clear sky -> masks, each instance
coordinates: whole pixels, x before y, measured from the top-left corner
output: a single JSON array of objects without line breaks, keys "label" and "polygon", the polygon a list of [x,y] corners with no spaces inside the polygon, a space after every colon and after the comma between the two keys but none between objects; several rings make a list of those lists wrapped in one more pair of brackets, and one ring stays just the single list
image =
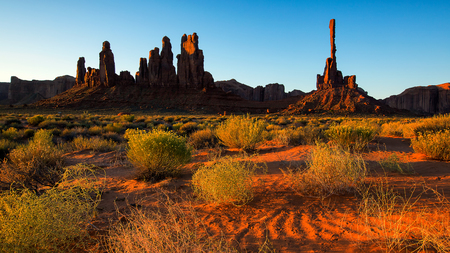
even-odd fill
[{"label": "clear sky", "polygon": [[140,57],[148,57],[149,51],[155,47],[161,48],[162,37],[167,36],[171,39],[174,57],[180,52],[181,35],[196,32],[199,37],[199,46],[205,57],[204,68],[213,74],[215,81],[233,79],[254,87],[271,83],[285,84],[286,91],[297,89],[307,92],[315,89],[316,75],[323,73],[326,59],[330,54],[329,19],[336,18],[337,67],[346,75],[357,75],[357,84],[377,99],[400,93],[408,87],[440,84],[450,81],[450,1],[413,1],[366,1],[362,0],[350,1],[286,1],[249,0],[239,1],[177,1],[173,0],[145,1],[61,0],[49,1],[0,0],[0,82],[9,82],[12,75],[24,79],[50,80],[62,75],[76,75],[77,59],[82,56],[86,58],[86,66],[98,68],[99,56],[103,41],[108,40],[115,57],[116,72],[127,70],[134,74],[138,70]]}]

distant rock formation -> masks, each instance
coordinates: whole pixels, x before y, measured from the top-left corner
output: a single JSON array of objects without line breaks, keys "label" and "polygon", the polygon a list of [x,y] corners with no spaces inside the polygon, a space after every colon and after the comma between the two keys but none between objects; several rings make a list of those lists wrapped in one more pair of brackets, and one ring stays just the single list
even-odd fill
[{"label": "distant rock formation", "polygon": [[247,100],[257,101],[261,102],[268,101],[280,100],[289,97],[304,95],[305,93],[299,90],[294,90],[288,93],[285,93],[284,85],[276,83],[266,85],[265,87],[261,86],[254,88],[239,82],[234,79],[229,80],[215,82],[215,86],[222,88],[226,92],[230,92],[239,96]]},{"label": "distant rock formation", "polygon": [[[49,98],[59,94],[73,87],[76,82],[76,78],[67,75],[65,76],[57,77],[52,81],[48,80],[42,81],[34,80],[30,81],[22,80],[14,76],[11,77],[11,82],[9,86],[8,93],[8,103],[13,104],[20,104],[19,102],[25,98],[30,96],[39,98],[40,99],[45,98]],[[35,96],[35,94],[39,94],[39,96]]]},{"label": "distant rock formation", "polygon": [[393,108],[402,109],[408,110],[416,113],[425,114],[450,113],[450,83],[446,83],[438,85],[420,86],[407,89],[398,95],[393,95],[383,100],[389,106]]},{"label": "distant rock formation", "polygon": [[0,101],[8,99],[8,92],[10,85],[10,83],[8,82],[0,82]]},{"label": "distant rock formation", "polygon": [[76,85],[80,85],[80,86],[84,84],[85,80],[86,70],[85,65],[85,61],[84,57],[79,57],[79,59],[77,63],[76,81]]},{"label": "distant rock formation", "polygon": [[198,37],[196,33],[191,34],[193,35],[186,36],[186,34],[183,35],[181,41],[181,54],[177,55],[177,71],[178,79],[180,87],[187,88],[193,88],[197,89],[210,88],[214,87],[214,82],[212,76],[209,72],[204,71],[204,60],[203,51],[198,48]]},{"label": "distant rock formation", "polygon": [[103,44],[102,50],[99,54],[100,62],[99,64],[100,68],[100,80],[101,84],[108,87],[113,86],[114,86],[115,72],[115,68],[114,55],[110,47],[110,43],[108,41],[104,41]]},{"label": "distant rock formation", "polygon": [[356,79],[355,75],[343,77],[342,72],[337,69],[336,53],[335,34],[335,19],[331,19],[329,24],[330,32],[331,57],[327,58],[325,67],[323,75],[317,75],[317,80],[316,84],[317,90],[329,89],[330,88],[345,87],[353,89],[357,89]]}]

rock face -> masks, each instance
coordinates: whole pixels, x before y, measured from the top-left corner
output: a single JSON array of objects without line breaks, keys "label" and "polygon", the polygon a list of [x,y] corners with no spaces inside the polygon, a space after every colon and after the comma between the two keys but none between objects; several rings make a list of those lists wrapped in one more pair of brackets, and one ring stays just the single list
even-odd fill
[{"label": "rock face", "polygon": [[0,82],[0,101],[8,99],[8,92],[10,85],[10,83],[8,82]]},{"label": "rock face", "polygon": [[139,66],[139,70],[140,71],[136,72],[136,83],[139,84],[148,84],[149,80],[148,68],[147,65],[147,59],[145,58],[140,58]]},{"label": "rock face", "polygon": [[330,88],[345,87],[353,89],[357,89],[356,76],[347,76],[343,77],[342,72],[337,69],[336,53],[335,34],[335,19],[331,19],[329,24],[330,32],[331,57],[327,58],[325,67],[323,75],[317,75],[317,80],[316,84],[317,90],[329,89]]},{"label": "rock face", "polygon": [[181,41],[181,53],[177,57],[178,61],[177,66],[178,66],[177,71],[178,79],[180,87],[185,88],[193,88],[197,89],[210,88],[214,87],[212,76],[209,72],[205,72],[203,66],[204,60],[203,51],[199,49],[198,44],[198,37],[196,33],[191,34],[193,35],[186,36],[186,34],[183,35]]},{"label": "rock face", "polygon": [[100,67],[100,80],[101,84],[108,87],[113,86],[114,86],[115,72],[115,68],[114,55],[110,47],[110,43],[108,41],[104,41],[103,44],[102,50],[99,54],[100,61],[99,65]]},{"label": "rock face", "polygon": [[388,97],[384,101],[387,105],[393,108],[402,109],[408,110],[416,113],[425,114],[450,113],[450,83],[445,83],[438,85],[422,86],[410,88],[405,90],[401,94]]},{"label": "rock face", "polygon": [[261,102],[279,100],[294,96],[304,95],[305,93],[301,91],[297,90],[292,91],[288,93],[285,93],[284,85],[276,83],[266,85],[265,87],[261,86],[254,88],[239,82],[234,79],[224,81],[219,81],[215,82],[215,86],[222,88],[226,92],[230,92],[239,96],[247,100],[257,101]]},{"label": "rock face", "polygon": [[77,63],[76,81],[76,85],[78,85],[80,86],[84,84],[85,80],[86,69],[85,66],[85,61],[84,57],[80,57]]},{"label": "rock face", "polygon": [[161,62],[161,82],[163,86],[177,86],[178,79],[176,74],[174,65],[173,64],[173,58],[172,47],[170,41],[170,39],[166,36],[164,36],[162,40]]},{"label": "rock face", "polygon": [[55,78],[53,81],[48,80],[42,81],[34,80],[30,81],[22,80],[12,75],[11,80],[8,92],[8,99],[10,104],[20,104],[22,100],[26,99],[27,97],[39,95],[41,95],[37,97],[44,98],[49,98],[57,95],[71,88],[75,85],[76,81],[75,77],[69,76],[63,76]]}]

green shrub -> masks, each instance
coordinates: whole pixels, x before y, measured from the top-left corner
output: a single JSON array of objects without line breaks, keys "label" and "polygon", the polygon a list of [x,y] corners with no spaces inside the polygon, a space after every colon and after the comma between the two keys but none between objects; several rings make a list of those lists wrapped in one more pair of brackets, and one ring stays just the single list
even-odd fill
[{"label": "green shrub", "polygon": [[295,171],[291,170],[285,173],[294,188],[304,195],[311,195],[325,197],[334,194],[341,194],[356,191],[366,176],[366,170],[365,163],[361,156],[352,154],[336,146],[331,147],[320,142],[311,152],[310,158],[307,162],[307,166],[306,170]]},{"label": "green shrub", "polygon": [[305,144],[312,145],[318,141],[322,141],[325,137],[324,138],[325,127],[323,126],[316,126],[309,124],[304,127],[300,127],[296,129],[299,135],[299,139],[301,139],[303,144]]},{"label": "green shrub", "polygon": [[184,124],[179,128],[178,133],[181,135],[189,135],[193,132],[199,129],[197,123],[193,122],[188,122]]},{"label": "green shrub", "polygon": [[18,130],[16,128],[12,127],[11,127],[6,130],[2,130],[2,137],[6,139],[11,140],[17,139],[20,135]]},{"label": "green shrub", "polygon": [[113,123],[111,124],[112,123],[108,124],[104,127],[104,131],[107,132],[112,132],[119,133],[123,131],[124,129],[122,124],[118,123]]},{"label": "green shrub", "polygon": [[[93,173],[88,173],[80,166],[67,169],[57,187],[49,189],[39,196],[34,192],[28,189],[16,190],[10,190],[0,194],[0,252],[71,252],[75,248],[82,248],[83,239],[90,237],[86,229],[87,223],[93,218],[95,209],[100,200],[100,195],[94,186],[92,178]],[[91,180],[86,179],[90,176]]]},{"label": "green shrub", "polygon": [[415,134],[415,136],[419,136],[420,134],[433,133],[440,132],[444,130],[449,130],[450,128],[450,114],[447,114],[443,115],[437,115],[433,117],[421,120],[421,122],[417,123],[414,129],[413,130]]},{"label": "green shrub", "polygon": [[113,141],[117,143],[121,143],[124,142],[124,138],[120,135],[118,133],[112,132],[109,132],[102,134],[102,137],[105,139]]},{"label": "green shrub", "polygon": [[433,132],[420,133],[417,137],[411,139],[411,143],[413,148],[415,152],[422,153],[434,159],[442,160],[446,160],[446,161],[450,160],[450,129],[442,130],[443,131]]},{"label": "green shrub", "polygon": [[64,161],[63,157],[63,153],[60,149],[56,147],[52,141],[52,136],[50,132],[46,130],[38,130],[27,145],[22,145],[11,151],[8,156],[9,160],[8,161],[4,161],[1,167],[2,177],[0,180],[7,183],[18,182],[29,188],[35,189],[40,185],[53,186],[60,178]]},{"label": "green shrub", "polygon": [[400,159],[398,155],[394,153],[383,159],[379,162],[382,168],[385,170],[392,172],[397,172],[403,174],[410,174],[414,173],[414,169],[413,168],[409,163],[405,164],[400,162]]},{"label": "green shrub", "polygon": [[33,129],[25,129],[23,133],[24,138],[29,139],[27,138],[32,138],[34,136],[35,132],[35,130]]},{"label": "green shrub", "polygon": [[255,182],[252,178],[257,168],[256,164],[250,161],[239,161],[232,158],[226,158],[216,162],[211,165],[202,167],[193,174],[192,181],[192,186],[195,194],[200,198],[217,204],[224,203],[231,203],[237,205],[243,205],[249,202],[253,199],[253,186]]},{"label": "green shrub", "polygon": [[116,149],[117,145],[114,141],[110,140],[106,140],[99,137],[92,137],[90,138],[82,136],[77,136],[70,144],[71,150],[82,150],[105,151],[111,151]]},{"label": "green shrub", "polygon": [[88,133],[91,135],[100,135],[102,133],[103,129],[101,126],[93,126],[88,129]]},{"label": "green shrub", "polygon": [[133,122],[135,118],[135,116],[130,114],[131,115],[122,115],[122,119],[125,121],[129,122]]},{"label": "green shrub", "polygon": [[146,179],[161,179],[170,176],[176,176],[180,171],[180,167],[190,161],[191,157],[191,149],[186,143],[186,139],[173,133],[160,130],[155,130],[149,131],[128,129],[125,134],[125,136],[128,140],[127,158],[140,170],[139,177]]},{"label": "green shrub", "polygon": [[255,150],[258,145],[263,141],[263,133],[265,129],[265,123],[261,120],[252,119],[249,114],[246,116],[232,116],[227,120],[219,125],[216,130],[216,134],[219,140],[226,146],[233,148],[237,148],[241,149],[245,151],[250,151]]},{"label": "green shrub", "polygon": [[188,143],[196,149],[206,148],[210,148],[215,146],[218,142],[218,141],[214,133],[211,129],[207,128],[207,129],[195,131],[189,136]]},{"label": "green shrub", "polygon": [[368,143],[374,139],[377,134],[377,132],[374,128],[365,126],[359,126],[339,125],[335,125],[326,130],[325,133],[326,137],[336,144],[345,149],[350,150],[361,151],[367,148]]},{"label": "green shrub", "polygon": [[300,131],[296,129],[293,129],[287,128],[285,129],[284,129],[276,131],[276,137],[275,137],[278,141],[284,145],[300,145],[303,141],[303,137]]},{"label": "green shrub", "polygon": [[32,126],[36,126],[38,125],[46,119],[41,115],[36,115],[27,119],[28,124]]},{"label": "green shrub", "polygon": [[394,136],[403,137],[403,129],[405,124],[402,122],[388,122],[390,123],[386,123],[381,126],[381,135],[386,136]]}]

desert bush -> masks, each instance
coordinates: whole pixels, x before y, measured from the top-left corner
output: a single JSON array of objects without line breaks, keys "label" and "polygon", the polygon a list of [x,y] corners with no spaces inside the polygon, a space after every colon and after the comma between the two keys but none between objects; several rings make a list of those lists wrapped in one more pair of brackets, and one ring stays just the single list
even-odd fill
[{"label": "desert bush", "polygon": [[135,116],[131,114],[129,115],[122,115],[122,119],[127,122],[133,122],[135,118]]},{"label": "desert bush", "polygon": [[179,128],[178,133],[181,135],[189,135],[193,132],[199,129],[197,123],[193,122],[188,122],[184,124]]},{"label": "desert bush", "polygon": [[88,129],[88,134],[93,135],[100,135],[102,133],[103,129],[101,126],[93,126]]},{"label": "desert bush", "polygon": [[2,137],[6,139],[11,140],[17,139],[20,135],[19,131],[15,128],[13,127],[11,127],[6,130],[2,130]]},{"label": "desert bush", "polygon": [[325,197],[334,194],[340,194],[357,191],[356,190],[364,180],[366,176],[366,168],[365,163],[361,156],[349,153],[341,148],[336,146],[331,147],[323,143],[319,143],[312,150],[305,170],[288,170],[285,174],[291,183],[294,189],[305,195],[309,195]]},{"label": "desert bush", "polygon": [[107,132],[112,132],[119,133],[123,131],[124,129],[122,124],[118,123],[109,123],[111,124],[107,124],[104,128],[104,131]]},{"label": "desert bush", "polygon": [[234,249],[223,238],[210,236],[206,228],[192,207],[184,207],[165,196],[161,196],[157,197],[160,204],[158,210],[149,210],[133,209],[131,215],[127,216],[127,223],[119,223],[112,227],[107,238],[107,248],[108,252],[121,253],[148,252],[162,253],[169,252],[196,252],[200,253],[213,252],[239,252]]},{"label": "desert bush", "polygon": [[414,129],[415,136],[419,136],[420,134],[433,133],[441,132],[441,131],[450,129],[450,114],[447,114],[443,115],[437,115],[430,118],[424,119],[417,123]]},{"label": "desert bush", "polygon": [[394,136],[403,137],[403,129],[405,124],[402,122],[390,122],[388,123],[384,123],[381,127],[381,132],[380,134],[384,136]]},{"label": "desert bush", "polygon": [[446,160],[446,161],[450,160],[450,129],[442,130],[443,131],[433,132],[420,133],[417,137],[411,139],[411,143],[413,148],[415,152],[422,153],[434,159],[442,160]]},{"label": "desert bush", "polygon": [[128,129],[125,134],[125,136],[128,140],[127,156],[131,163],[140,169],[139,177],[145,179],[161,179],[170,176],[176,176],[180,171],[180,167],[190,161],[191,157],[191,149],[187,144],[185,138],[184,138],[173,133],[160,130],[155,130],[149,131]]},{"label": "desert bush", "polygon": [[280,130],[276,131],[276,137],[274,137],[284,145],[300,145],[303,141],[303,136],[302,136],[300,131],[296,129],[287,128]]},{"label": "desert bush", "polygon": [[414,170],[410,163],[403,163],[400,161],[400,157],[396,154],[394,153],[383,159],[379,162],[382,168],[387,171],[392,172],[397,172],[403,174],[410,174],[414,173]]},{"label": "desert bush", "polygon": [[314,144],[318,141],[322,141],[325,137],[324,130],[325,132],[325,127],[323,126],[316,126],[309,124],[306,126],[297,128],[297,133],[299,134],[299,138],[301,139],[303,144],[313,145]]},{"label": "desert bush", "polygon": [[124,137],[117,133],[113,132],[106,132],[108,133],[103,133],[102,136],[104,139],[113,141],[117,143],[121,143],[125,141]]},{"label": "desert bush", "polygon": [[77,136],[69,145],[69,149],[74,151],[81,150],[105,151],[111,151],[116,149],[118,144],[111,140],[109,140],[103,139],[99,137],[92,137],[90,138],[82,136]]},{"label": "desert bush", "polygon": [[348,150],[361,151],[367,148],[368,143],[374,139],[377,134],[377,132],[374,128],[366,126],[337,125],[333,125],[327,130],[325,132],[326,137],[337,145],[343,148]]},{"label": "desert bush", "polygon": [[33,137],[35,133],[35,130],[33,129],[25,129],[23,132],[23,137],[27,139]]},{"label": "desert bush", "polygon": [[41,115],[35,115],[35,116],[28,118],[27,119],[27,123],[32,126],[36,126],[38,125],[46,119]]},{"label": "desert bush", "polygon": [[216,130],[216,134],[219,140],[226,146],[233,148],[237,148],[241,149],[245,151],[250,151],[255,150],[258,145],[263,141],[263,133],[265,129],[265,123],[261,120],[252,119],[249,114],[248,116],[232,116],[227,120],[219,125]]},{"label": "desert bush", "polygon": [[2,159],[12,150],[18,146],[19,145],[15,142],[11,141],[7,139],[0,139],[0,159]]},{"label": "desert bush", "polygon": [[59,120],[60,121],[54,120],[48,120],[48,119],[39,123],[38,126],[39,128],[46,129],[60,128],[64,128],[68,127],[69,123],[67,121]]},{"label": "desert bush", "polygon": [[198,130],[194,132],[189,136],[188,142],[193,148],[198,149],[210,147],[214,147],[218,142],[217,138],[214,133],[211,129],[208,128],[203,130]]},{"label": "desert bush", "polygon": [[9,160],[3,162],[1,167],[2,177],[0,180],[7,183],[18,182],[29,188],[35,189],[40,185],[53,186],[60,178],[64,161],[63,157],[63,153],[52,141],[52,136],[50,132],[46,130],[38,130],[28,144],[19,146],[10,152],[8,156]]},{"label": "desert bush", "polygon": [[231,203],[237,205],[243,205],[249,202],[253,199],[253,186],[255,182],[252,178],[256,171],[257,166],[254,162],[244,160],[240,161],[232,158],[225,158],[215,162],[211,165],[202,167],[195,172],[192,178],[192,186],[195,194],[200,198],[217,204],[226,203]]},{"label": "desert bush", "polygon": [[95,209],[100,200],[100,195],[93,183],[93,173],[80,166],[77,166],[67,169],[57,187],[50,188],[40,195],[28,189],[16,190],[13,189],[0,194],[0,252],[70,252],[77,247],[81,249],[83,240],[89,237],[86,228],[86,223],[93,218]]}]

